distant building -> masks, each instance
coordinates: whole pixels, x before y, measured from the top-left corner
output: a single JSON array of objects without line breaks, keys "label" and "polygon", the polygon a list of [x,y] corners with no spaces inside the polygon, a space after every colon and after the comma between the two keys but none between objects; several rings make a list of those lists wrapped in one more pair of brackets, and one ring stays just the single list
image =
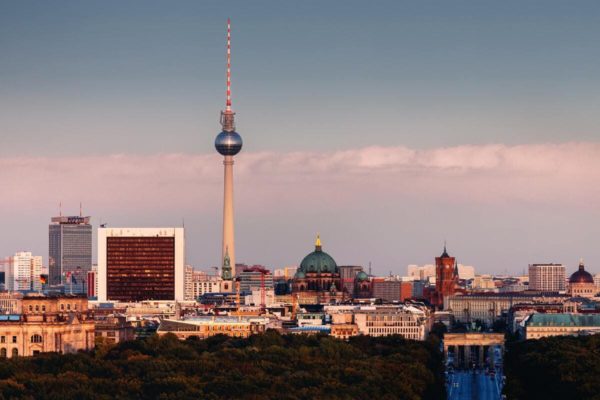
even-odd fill
[{"label": "distant building", "polygon": [[421,280],[423,281],[429,278],[436,278],[436,266],[432,264],[428,264],[421,266],[412,264],[407,267],[407,275],[415,280]]},{"label": "distant building", "polygon": [[436,282],[435,291],[431,303],[441,310],[444,306],[444,299],[455,294],[458,281],[458,266],[457,268],[455,257],[451,257],[447,252],[445,244],[444,249],[440,257],[435,257],[436,265]]},{"label": "distant building", "polygon": [[220,293],[221,291],[220,287],[221,279],[217,276],[209,275],[205,272],[201,271],[193,271],[192,281],[193,299],[197,300],[199,298],[204,295],[208,293]]},{"label": "distant building", "polygon": [[3,261],[5,272],[5,286],[7,291],[41,291],[42,287],[41,277],[42,271],[42,256],[35,256],[30,252],[18,252],[13,256],[8,258]]},{"label": "distant building", "polygon": [[513,305],[522,304],[549,303],[562,303],[568,299],[568,296],[557,292],[522,292],[518,293],[476,293],[464,295],[459,294],[447,297],[445,300],[445,309],[452,312],[454,317],[457,322],[470,323],[478,320],[490,325],[497,319],[507,314]]},{"label": "distant building", "polygon": [[97,271],[97,267],[96,265],[96,270],[89,271],[87,274],[87,294],[88,298],[96,298],[98,294],[98,286]]},{"label": "distant building", "polygon": [[345,291],[349,297],[354,297],[355,279],[360,272],[364,272],[362,266],[339,266],[341,285],[341,290]]},{"label": "distant building", "polygon": [[90,217],[76,216],[61,216],[57,217],[53,217],[49,226],[49,285],[70,285],[69,290],[75,293],[85,293],[86,286],[87,272],[91,270],[92,264],[92,226],[90,223]]},{"label": "distant building", "polygon": [[561,264],[529,264],[529,289],[537,291],[565,291],[565,266]]},{"label": "distant building", "polygon": [[193,276],[194,270],[192,266],[188,265],[186,265],[184,269],[184,297],[186,301],[193,300],[194,300],[193,280]]},{"label": "distant building", "polygon": [[353,307],[341,306],[326,306],[326,312],[330,314],[332,319],[331,334],[339,338],[347,339],[351,335],[359,334],[373,336],[400,335],[407,339],[418,340],[425,340],[431,327],[431,317],[426,307],[420,307],[409,305],[388,305],[386,306],[357,306]]},{"label": "distant building", "polygon": [[317,236],[315,247],[315,251],[307,255],[302,261],[294,277],[293,284],[293,292],[297,296],[299,304],[317,304],[341,301],[344,297],[344,293],[341,288],[340,271],[334,259],[328,254],[322,250],[321,239]]},{"label": "distant building", "polygon": [[548,314],[536,313],[531,315],[524,321],[525,339],[537,339],[552,336],[576,336],[594,334],[600,333],[600,314]]},{"label": "distant building", "polygon": [[599,291],[594,282],[594,278],[592,276],[589,272],[585,271],[585,267],[582,259],[579,265],[578,271],[572,274],[569,279],[568,294],[574,297],[586,297],[588,298],[595,297],[598,292]]},{"label": "distant building", "polygon": [[470,279],[474,279],[475,275],[475,270],[473,266],[468,266],[460,264],[458,264],[458,271],[459,279],[470,280]]},{"label": "distant building", "polygon": [[197,337],[200,339],[205,339],[212,336],[221,334],[233,337],[246,338],[254,334],[263,333],[266,329],[266,319],[259,317],[254,318],[231,316],[209,316],[205,317],[195,317],[183,320],[172,320],[166,319],[162,320],[156,332],[160,335],[171,333],[175,334],[179,339],[186,339],[189,337]]},{"label": "distant building", "polygon": [[495,281],[491,275],[476,275],[473,280],[472,285],[473,290],[489,291],[497,290],[496,289]]},{"label": "distant building", "polygon": [[23,356],[30,356],[45,352],[71,353],[80,350],[91,350],[94,346],[94,322],[88,309],[87,298],[72,296],[49,297],[39,296],[27,296],[22,299],[22,315],[0,315],[0,358]]},{"label": "distant building", "polygon": [[413,282],[400,280],[392,278],[388,278],[384,279],[374,279],[372,283],[372,297],[390,302],[395,301],[403,301],[412,297],[413,287]]},{"label": "distant building", "polygon": [[260,290],[264,286],[265,290],[273,291],[274,284],[273,283],[273,276],[271,271],[259,265],[250,266],[238,264],[237,268],[238,274],[240,292],[249,294],[253,291]]},{"label": "distant building", "polygon": [[184,301],[185,280],[184,263],[184,228],[98,228],[98,300],[102,302],[110,301],[131,302],[137,302],[147,300]]},{"label": "distant building", "polygon": [[135,328],[132,324],[128,322],[126,316],[103,315],[99,316],[95,316],[95,337],[97,338],[102,337],[106,343],[114,344],[135,339]]}]

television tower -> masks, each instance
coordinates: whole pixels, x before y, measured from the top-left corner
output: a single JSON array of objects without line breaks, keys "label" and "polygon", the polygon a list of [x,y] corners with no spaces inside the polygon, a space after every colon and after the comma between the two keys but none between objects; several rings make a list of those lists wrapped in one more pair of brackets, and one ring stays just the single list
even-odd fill
[{"label": "television tower", "polygon": [[228,19],[227,24],[226,89],[226,105],[225,110],[221,112],[220,122],[222,126],[222,131],[217,136],[215,140],[215,148],[220,154],[224,156],[224,189],[223,222],[222,253],[221,266],[225,264],[227,258],[231,267],[231,277],[235,276],[235,256],[234,233],[233,181],[233,167],[234,163],[233,156],[240,152],[243,144],[241,136],[235,130],[235,114],[232,110],[231,91],[231,28],[230,19]]}]

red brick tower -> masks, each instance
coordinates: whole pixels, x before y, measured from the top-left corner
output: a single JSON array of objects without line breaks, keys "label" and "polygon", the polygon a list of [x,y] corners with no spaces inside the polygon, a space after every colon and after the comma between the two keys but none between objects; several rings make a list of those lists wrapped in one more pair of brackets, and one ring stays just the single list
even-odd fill
[{"label": "red brick tower", "polygon": [[447,252],[445,244],[442,255],[440,257],[436,257],[436,289],[432,301],[433,305],[442,310],[444,306],[444,298],[451,295],[455,294],[456,288],[458,281],[458,266],[457,268],[455,257],[450,257]]}]

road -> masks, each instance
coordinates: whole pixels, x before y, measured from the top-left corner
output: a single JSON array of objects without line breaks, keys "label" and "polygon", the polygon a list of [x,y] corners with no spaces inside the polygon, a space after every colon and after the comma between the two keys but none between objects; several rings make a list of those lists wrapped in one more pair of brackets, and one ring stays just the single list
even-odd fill
[{"label": "road", "polygon": [[448,400],[501,400],[501,389],[500,378],[497,376],[492,377],[488,375],[483,371],[458,371],[448,375]]}]

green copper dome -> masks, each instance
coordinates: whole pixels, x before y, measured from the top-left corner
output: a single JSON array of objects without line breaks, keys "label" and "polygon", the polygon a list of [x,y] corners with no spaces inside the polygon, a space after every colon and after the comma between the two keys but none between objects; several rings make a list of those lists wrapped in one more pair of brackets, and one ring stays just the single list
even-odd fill
[{"label": "green copper dome", "polygon": [[369,279],[368,276],[364,271],[360,271],[356,276],[356,280],[361,281],[367,281]]},{"label": "green copper dome", "polygon": [[315,251],[307,255],[302,261],[299,268],[299,272],[307,273],[311,272],[316,273],[339,273],[338,267],[334,259],[328,254],[322,251],[320,239],[317,235],[317,240],[315,246]]}]

